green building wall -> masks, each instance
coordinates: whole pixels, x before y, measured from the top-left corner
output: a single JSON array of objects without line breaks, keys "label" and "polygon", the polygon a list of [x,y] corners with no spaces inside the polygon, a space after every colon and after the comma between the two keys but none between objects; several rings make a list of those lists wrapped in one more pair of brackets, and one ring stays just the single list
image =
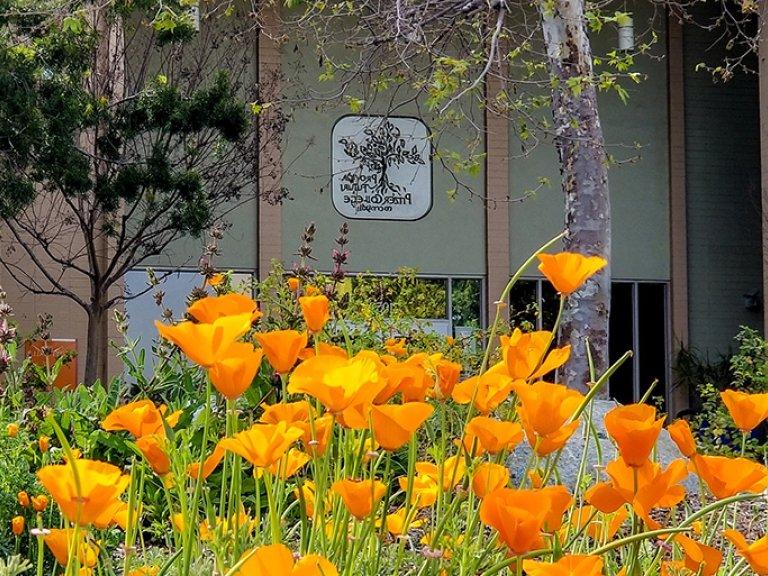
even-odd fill
[{"label": "green building wall", "polygon": [[[612,207],[612,274],[617,279],[666,281],[670,278],[669,237],[669,186],[667,82],[668,78],[665,58],[666,40],[664,19],[656,15],[653,24],[659,39],[651,48],[651,56],[637,56],[634,70],[647,77],[639,84],[634,84],[625,79],[622,83],[630,95],[625,105],[614,92],[599,94],[599,110],[608,153],[619,162],[609,168],[609,183]],[[510,204],[510,264],[513,271],[539,246],[562,230],[564,225],[564,198],[560,189],[560,177],[556,153],[551,138],[547,138],[529,155],[521,156],[521,144],[510,129],[510,198],[522,198],[526,191],[536,189],[540,178],[549,178],[549,185],[538,190],[535,196]],[[648,29],[654,14],[650,3],[634,2],[624,9],[633,12],[636,35]],[[616,48],[617,30],[607,26],[599,35],[593,35],[593,50],[596,57]]]},{"label": "green building wall", "polygon": [[[298,106],[291,110],[283,145],[283,185],[291,196],[282,205],[283,231],[283,260],[287,266],[297,259],[294,254],[300,242],[301,232],[308,222],[318,223],[314,254],[318,259],[317,268],[328,271],[332,264],[330,257],[334,239],[342,222],[348,222],[350,230],[348,271],[356,272],[391,273],[402,267],[416,268],[422,274],[481,276],[485,274],[485,212],[482,199],[484,178],[483,170],[473,176],[463,173],[458,176],[473,192],[459,190],[452,200],[448,191],[457,188],[452,174],[437,161],[433,161],[432,187],[433,201],[431,210],[421,219],[414,221],[351,220],[338,213],[333,206],[330,189],[331,169],[331,132],[338,118],[351,113],[350,108],[343,104],[319,106]],[[317,83],[317,78],[322,71],[314,51],[289,43],[283,47],[285,81],[289,91],[292,85],[313,85],[321,92],[331,94],[338,86],[332,82]],[[464,156],[468,155],[466,139],[474,135],[472,126],[442,128],[425,112],[425,108],[410,104],[399,108],[391,115],[421,117],[431,132],[438,151],[455,151]],[[477,110],[471,111],[475,123],[482,124],[482,116]],[[383,104],[380,111],[385,112],[388,108]],[[349,53],[340,58],[352,58]],[[381,99],[388,102],[386,93]],[[376,113],[375,106],[368,113]]]},{"label": "green building wall", "polygon": [[694,71],[702,60],[714,65],[721,64],[725,55],[721,50],[713,49],[713,35],[693,26],[684,28],[685,66],[685,96],[689,293],[689,326],[691,347],[712,359],[733,347],[733,338],[741,325],[762,328],[762,312],[746,310],[744,295],[762,289],[759,104],[757,76],[738,74],[728,83],[715,83],[709,71]]}]

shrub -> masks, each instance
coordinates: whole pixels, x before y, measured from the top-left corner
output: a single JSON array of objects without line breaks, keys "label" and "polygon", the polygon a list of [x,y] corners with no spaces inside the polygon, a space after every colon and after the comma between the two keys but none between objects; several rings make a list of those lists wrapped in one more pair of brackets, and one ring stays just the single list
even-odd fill
[{"label": "shrub", "polygon": [[[742,435],[720,399],[720,393],[727,388],[752,393],[768,393],[768,344],[757,331],[744,326],[735,338],[738,345],[737,352],[729,357],[723,357],[712,363],[702,361],[689,351],[682,352],[678,359],[678,373],[686,373],[686,383],[695,393],[694,397],[697,401],[696,412],[691,418],[697,437],[705,452],[714,454],[735,455],[742,452]],[[763,424],[748,437],[745,446],[745,454],[761,461],[765,456],[765,425]]]}]

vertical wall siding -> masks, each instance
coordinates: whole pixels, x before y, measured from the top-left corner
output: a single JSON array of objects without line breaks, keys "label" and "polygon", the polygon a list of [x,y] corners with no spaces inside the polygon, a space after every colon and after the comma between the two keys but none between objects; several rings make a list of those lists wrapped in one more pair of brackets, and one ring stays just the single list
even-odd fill
[{"label": "vertical wall siding", "polygon": [[694,71],[697,64],[703,61],[715,65],[722,62],[723,51],[712,48],[713,35],[693,26],[684,28],[685,102],[689,288],[690,345],[696,350],[711,357],[728,351],[741,324],[760,328],[762,317],[760,312],[746,310],[743,294],[762,289],[761,245],[760,170],[759,114],[757,77],[740,74],[728,83],[715,83],[709,71]]}]

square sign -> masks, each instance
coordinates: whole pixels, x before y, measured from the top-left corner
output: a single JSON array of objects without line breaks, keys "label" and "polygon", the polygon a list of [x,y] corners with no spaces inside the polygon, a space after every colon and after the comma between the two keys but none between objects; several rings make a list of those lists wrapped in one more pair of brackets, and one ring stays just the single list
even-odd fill
[{"label": "square sign", "polygon": [[432,206],[432,169],[431,156],[432,150],[429,130],[425,124],[416,118],[371,116],[345,116],[337,121],[332,132],[332,200],[335,208],[342,216],[352,219],[391,220],[418,220],[427,214]]}]

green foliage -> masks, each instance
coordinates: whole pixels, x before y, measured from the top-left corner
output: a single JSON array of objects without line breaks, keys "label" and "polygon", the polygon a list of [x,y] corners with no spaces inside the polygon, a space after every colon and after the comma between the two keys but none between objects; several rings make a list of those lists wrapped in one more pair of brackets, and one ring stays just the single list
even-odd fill
[{"label": "green foliage", "polygon": [[[15,410],[11,410],[9,406],[0,406],[0,558],[15,552],[15,538],[11,532],[10,519],[17,515],[21,515],[25,513],[17,501],[17,493],[23,489],[31,492],[36,483],[34,475],[35,465],[39,461],[35,443],[36,437],[31,435],[28,425],[23,421],[18,420],[19,416]],[[6,433],[7,425],[12,422],[19,425],[20,429],[18,436],[14,438],[8,437]],[[28,523],[32,517],[27,515]]]},{"label": "green foliage", "polygon": [[27,560],[17,555],[13,555],[6,560],[0,559],[0,576],[17,576],[32,569],[32,564]]},{"label": "green foliage", "polygon": [[[720,392],[727,388],[752,393],[768,393],[768,344],[757,331],[747,327],[743,327],[735,339],[739,346],[737,352],[729,358],[723,357],[713,363],[698,359],[689,351],[682,351],[678,357],[676,370],[679,378],[694,392],[694,398],[698,401],[697,412],[692,418],[692,428],[705,452],[726,455],[738,455],[741,451],[742,434],[736,427],[720,397]],[[765,428],[759,427],[746,441],[746,455],[759,460],[765,459]]]},{"label": "green foliage", "polygon": [[[232,80],[239,72],[225,68],[164,75],[166,64],[130,62],[140,72],[123,85],[127,93],[109,86],[123,84],[121,79],[97,73],[98,62],[104,59],[104,36],[110,30],[94,29],[74,3],[61,19],[34,17],[35,6],[13,3],[20,11],[0,38],[0,125],[0,219],[22,219],[18,226],[33,235],[33,240],[47,250],[62,230],[38,230],[38,221],[29,221],[22,211],[42,195],[58,209],[57,219],[87,247],[104,233],[115,239],[113,263],[98,272],[91,270],[92,293],[106,293],[122,272],[159,253],[176,238],[187,235],[197,236],[219,217],[223,205],[239,198],[256,177],[249,165],[258,151],[249,144],[255,129],[254,119],[242,94],[242,87]],[[193,0],[164,3],[159,13],[155,1],[117,2],[105,16],[108,21],[117,14],[139,26],[153,26],[161,39],[164,32],[177,40]],[[54,255],[63,267],[72,266],[68,254]],[[173,52],[180,61],[188,56],[179,45]],[[158,48],[161,63],[167,56]],[[51,288],[68,293],[61,285]]]}]

